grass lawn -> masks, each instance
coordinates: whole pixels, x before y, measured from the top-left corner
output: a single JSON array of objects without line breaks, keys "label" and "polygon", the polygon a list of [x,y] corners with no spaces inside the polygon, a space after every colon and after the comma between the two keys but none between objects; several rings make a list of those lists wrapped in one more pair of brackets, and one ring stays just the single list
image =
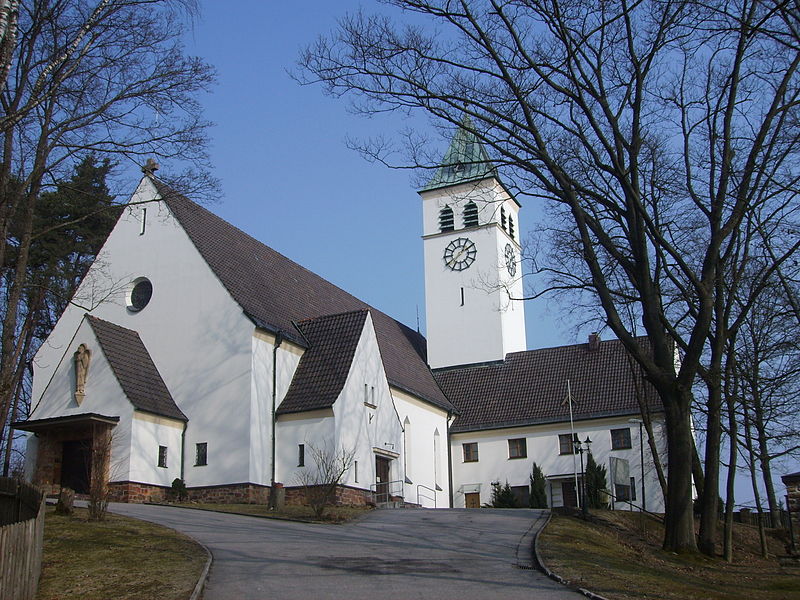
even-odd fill
[{"label": "grass lawn", "polygon": [[760,558],[757,528],[738,524],[734,533],[735,558],[732,564],[702,556],[682,556],[662,551],[660,547],[663,528],[657,521],[647,518],[642,520],[638,513],[604,511],[593,511],[594,520],[587,523],[576,517],[555,514],[539,541],[541,554],[548,568],[577,586],[585,588],[613,600],[656,599],[673,600],[732,600],[746,598],[769,600],[800,599],[800,567],[781,567],[775,555],[785,555],[784,543],[774,535],[770,536],[770,559]]},{"label": "grass lawn", "polygon": [[321,520],[316,519],[312,509],[308,506],[285,505],[281,510],[270,510],[267,505],[259,504],[223,504],[201,503],[174,504],[176,506],[221,512],[227,512],[273,518],[295,520],[305,522],[343,523],[359,517],[372,509],[365,507],[335,506],[327,508]]},{"label": "grass lawn", "polygon": [[186,600],[193,591],[207,558],[205,550],[189,538],[170,529],[149,523],[111,514],[102,522],[88,521],[86,510],[77,509],[72,517],[56,515],[50,507],[45,520],[43,567],[37,600],[105,600],[119,598],[134,600]]}]

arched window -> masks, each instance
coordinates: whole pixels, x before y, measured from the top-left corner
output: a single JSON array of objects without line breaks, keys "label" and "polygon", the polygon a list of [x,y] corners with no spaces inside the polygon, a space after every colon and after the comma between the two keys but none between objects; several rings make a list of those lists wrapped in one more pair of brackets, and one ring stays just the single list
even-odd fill
[{"label": "arched window", "polygon": [[479,225],[478,218],[478,209],[474,202],[468,201],[464,208],[463,214],[464,226],[467,227],[475,227]]},{"label": "arched window", "polygon": [[508,231],[511,238],[514,239],[515,235],[514,223],[513,218],[512,216],[509,216],[508,219],[509,228]]},{"label": "arched window", "polygon": [[505,230],[507,229],[507,220],[505,210],[502,206],[500,210],[501,227]]},{"label": "arched window", "polygon": [[439,221],[440,231],[443,232],[450,231],[454,230],[454,215],[453,210],[448,206],[446,206],[441,209],[439,217]]}]

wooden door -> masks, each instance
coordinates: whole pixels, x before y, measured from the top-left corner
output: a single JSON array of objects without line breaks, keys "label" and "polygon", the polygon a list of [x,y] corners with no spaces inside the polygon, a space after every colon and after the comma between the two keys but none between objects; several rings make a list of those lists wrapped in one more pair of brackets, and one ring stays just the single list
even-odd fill
[{"label": "wooden door", "polygon": [[565,481],[561,483],[563,506],[568,507],[577,507],[577,496],[574,481]]},{"label": "wooden door", "polygon": [[61,476],[61,486],[70,488],[79,494],[88,494],[91,471],[91,440],[80,440],[76,441],[63,441]]},{"label": "wooden door", "polygon": [[465,493],[465,504],[466,508],[471,509],[476,508],[480,508],[480,493],[476,492],[472,493]]},{"label": "wooden door", "polygon": [[376,456],[376,482],[377,502],[389,502],[390,461],[387,457]]}]

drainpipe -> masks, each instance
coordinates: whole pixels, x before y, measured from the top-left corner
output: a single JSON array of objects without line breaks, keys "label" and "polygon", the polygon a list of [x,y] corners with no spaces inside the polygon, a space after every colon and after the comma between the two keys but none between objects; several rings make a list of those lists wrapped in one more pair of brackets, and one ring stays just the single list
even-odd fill
[{"label": "drainpipe", "polygon": [[276,405],[277,391],[276,387],[277,383],[277,352],[283,340],[282,334],[278,331],[275,335],[273,350],[272,365],[272,391],[271,414],[271,424],[272,428],[271,437],[271,482],[269,498],[269,506],[274,509],[276,506],[275,480],[276,472],[276,458],[275,454],[276,450]]},{"label": "drainpipe", "polygon": [[446,438],[447,444],[448,481],[449,493],[449,508],[453,508],[453,486],[452,463],[452,453],[450,439],[450,428],[452,417],[453,419],[452,413],[448,413],[446,422],[447,424],[447,434]]},{"label": "drainpipe", "polygon": [[185,441],[186,433],[188,422],[184,421],[181,438],[181,451],[180,474],[180,479],[185,483]]}]

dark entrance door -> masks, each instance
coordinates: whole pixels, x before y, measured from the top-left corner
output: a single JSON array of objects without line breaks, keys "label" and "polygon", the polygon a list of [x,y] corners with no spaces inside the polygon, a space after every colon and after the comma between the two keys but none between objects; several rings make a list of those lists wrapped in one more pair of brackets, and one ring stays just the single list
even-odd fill
[{"label": "dark entrance door", "polygon": [[563,503],[564,507],[577,507],[577,496],[574,481],[563,481],[561,484]]},{"label": "dark entrance door", "polygon": [[88,494],[91,471],[91,439],[86,440],[70,441],[63,442],[61,477],[61,486],[69,488],[80,494]]},{"label": "dark entrance door", "polygon": [[376,500],[379,502],[389,502],[390,460],[380,456],[376,456],[376,488],[377,496]]}]

